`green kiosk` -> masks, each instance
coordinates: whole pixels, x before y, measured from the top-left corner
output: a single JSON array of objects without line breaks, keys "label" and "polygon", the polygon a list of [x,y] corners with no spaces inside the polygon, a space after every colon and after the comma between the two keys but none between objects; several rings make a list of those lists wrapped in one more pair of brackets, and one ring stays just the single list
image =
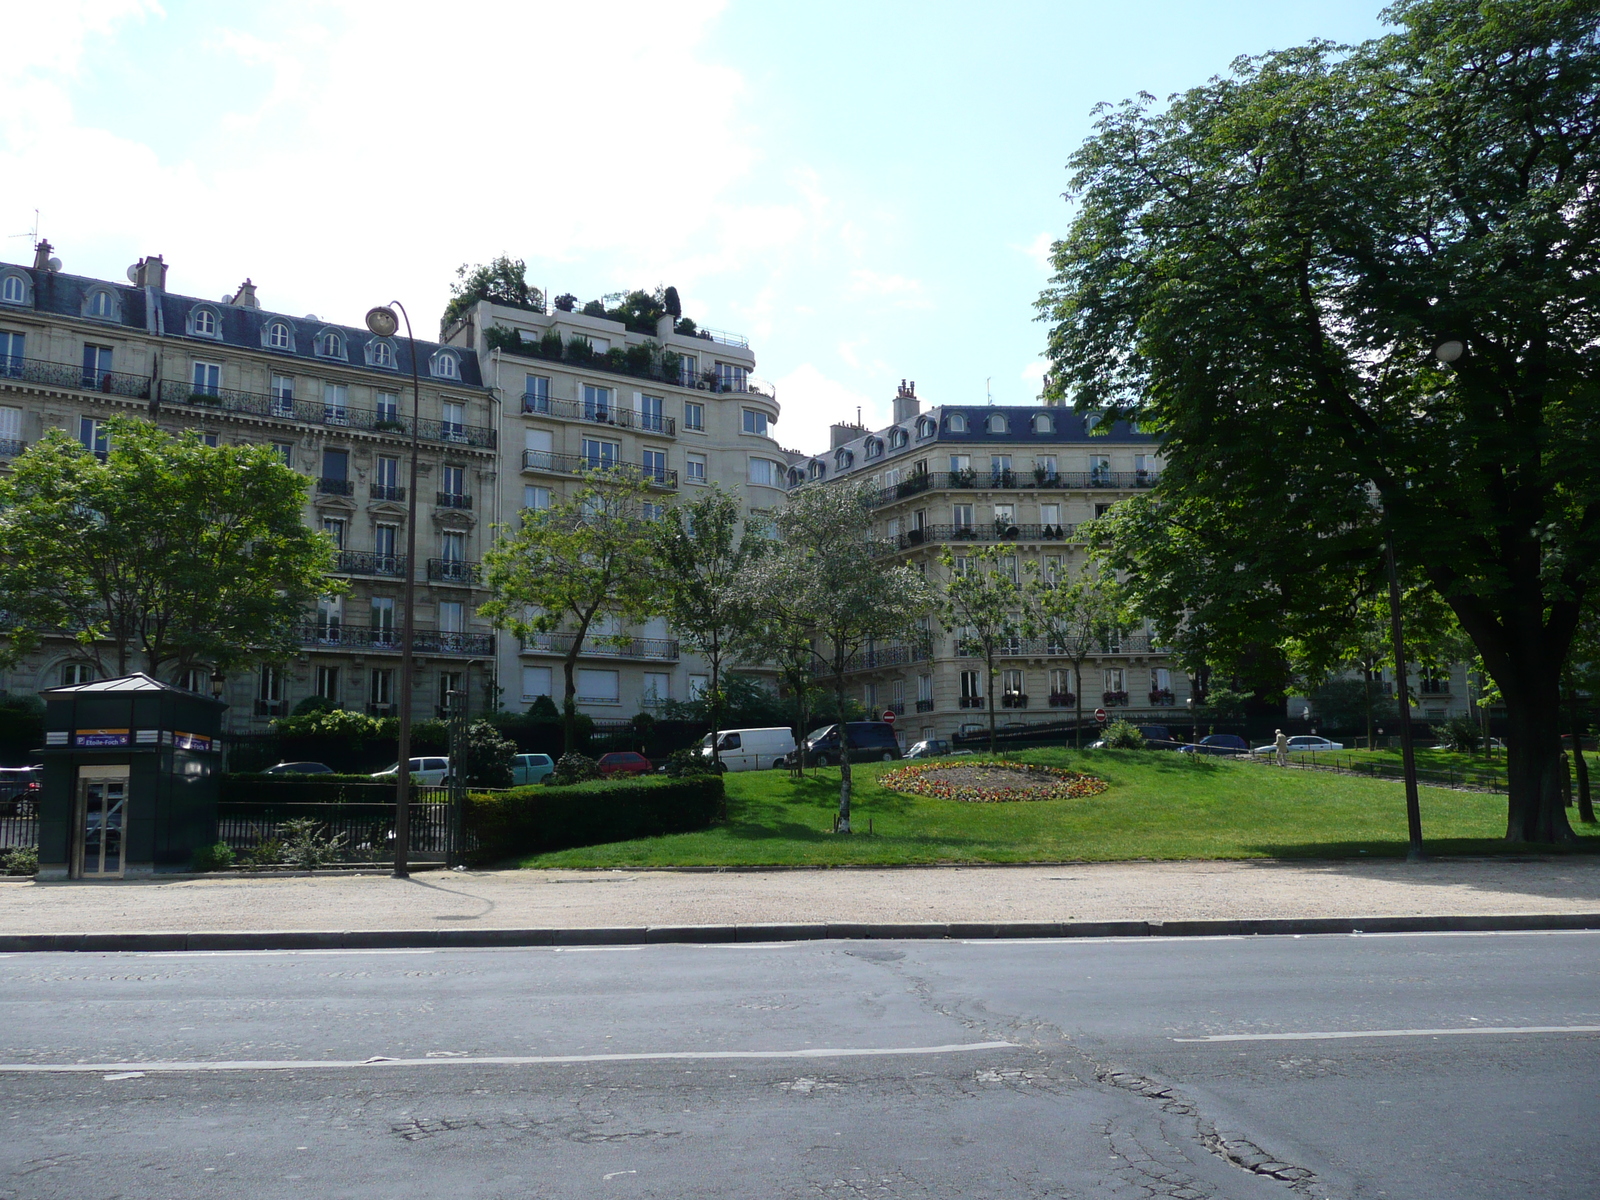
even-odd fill
[{"label": "green kiosk", "polygon": [[46,691],[44,770],[39,813],[39,880],[102,880],[189,870],[195,850],[216,841],[218,775],[221,771],[220,720],[224,702],[160,682],[142,673]]}]

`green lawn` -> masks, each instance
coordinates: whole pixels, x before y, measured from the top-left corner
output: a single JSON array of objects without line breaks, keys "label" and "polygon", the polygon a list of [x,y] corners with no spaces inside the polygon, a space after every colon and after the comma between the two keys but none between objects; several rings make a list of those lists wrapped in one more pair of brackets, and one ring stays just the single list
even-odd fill
[{"label": "green lawn", "polygon": [[[834,835],[829,831],[837,803],[839,773],[836,767],[794,782],[786,773],[767,771],[728,775],[728,818],[708,830],[536,855],[521,862],[530,867],[878,864],[1396,855],[1405,851],[1406,829],[1403,790],[1397,783],[1160,752],[1041,750],[1019,756],[1032,761],[1084,769],[1109,781],[1108,790],[1092,799],[981,805],[899,795],[877,787],[876,779],[891,763],[855,767],[854,836]],[[1423,787],[1421,797],[1425,839],[1434,853],[1502,853],[1520,848],[1503,842],[1505,797]],[[1600,836],[1589,836],[1583,850],[1600,850]]]}]

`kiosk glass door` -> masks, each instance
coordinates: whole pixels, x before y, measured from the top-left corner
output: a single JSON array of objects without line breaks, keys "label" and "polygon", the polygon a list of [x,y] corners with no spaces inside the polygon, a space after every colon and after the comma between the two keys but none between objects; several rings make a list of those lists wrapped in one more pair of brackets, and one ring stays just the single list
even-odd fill
[{"label": "kiosk glass door", "polygon": [[129,778],[113,776],[80,777],[75,825],[76,840],[73,859],[73,876],[79,878],[120,877],[123,872],[124,839]]}]

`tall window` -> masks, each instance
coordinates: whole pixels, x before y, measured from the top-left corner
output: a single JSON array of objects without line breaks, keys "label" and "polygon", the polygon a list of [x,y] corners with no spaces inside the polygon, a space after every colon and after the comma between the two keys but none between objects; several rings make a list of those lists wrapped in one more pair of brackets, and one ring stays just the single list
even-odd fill
[{"label": "tall window", "polygon": [[705,427],[704,420],[704,405],[698,402],[689,401],[685,403],[685,429],[703,431]]},{"label": "tall window", "polygon": [[323,452],[319,490],[325,494],[346,495],[350,493],[349,476],[349,452],[343,449],[325,448]]},{"label": "tall window", "polygon": [[453,379],[458,376],[457,361],[452,354],[440,352],[435,360],[434,367],[434,373],[437,377]]},{"label": "tall window", "polygon": [[22,375],[24,361],[24,334],[0,330],[0,373],[13,377]]},{"label": "tall window", "polygon": [[756,410],[747,408],[742,410],[743,416],[743,432],[765,436],[768,431],[768,421],[766,413]]},{"label": "tall window", "polygon": [[15,275],[7,275],[0,286],[0,299],[7,303],[20,304],[25,302],[26,296],[26,288],[22,279]]},{"label": "tall window", "polygon": [[680,382],[686,386],[694,386],[698,378],[698,356],[685,354],[680,357]]},{"label": "tall window", "polygon": [[374,644],[385,645],[393,644],[395,640],[395,600],[389,597],[372,597],[370,603],[370,610],[372,637]]},{"label": "tall window", "polygon": [[441,492],[448,496],[455,497],[465,496],[465,467],[448,465],[441,468]]},{"label": "tall window", "polygon": [[377,524],[374,531],[375,569],[384,574],[400,574],[400,559],[398,555],[398,526],[391,524]]},{"label": "tall window", "polygon": [[279,667],[272,665],[264,665],[259,669],[257,699],[273,705],[281,700],[282,684],[282,673]]},{"label": "tall window", "polygon": [[1109,693],[1120,693],[1125,691],[1124,680],[1124,668],[1105,668],[1104,675],[1105,691]]},{"label": "tall window", "polygon": [[775,486],[774,471],[774,464],[769,460],[753,457],[748,461],[748,482],[755,485]]},{"label": "tall window", "polygon": [[109,385],[109,375],[112,365],[113,347],[85,344],[83,348],[83,384],[85,388],[96,389],[100,387],[103,381]]},{"label": "tall window", "polygon": [[79,421],[79,442],[102,460],[107,456],[109,449],[108,427],[103,420],[89,417],[81,417]]},{"label": "tall window", "polygon": [[369,691],[369,703],[376,707],[385,709],[392,704],[393,688],[393,669],[374,669],[371,673]]},{"label": "tall window", "polygon": [[648,672],[644,674],[641,701],[641,707],[646,708],[658,707],[670,699],[670,675],[665,673],[656,673]]},{"label": "tall window", "polygon": [[1056,503],[1046,503],[1040,505],[1041,523],[1047,526],[1054,526],[1060,523],[1060,505]]},{"label": "tall window", "polygon": [[294,465],[294,444],[286,442],[273,442],[273,448],[284,465],[292,469]]},{"label": "tall window", "polygon": [[466,561],[466,535],[464,531],[447,530],[441,534],[441,556],[444,562],[457,563]]},{"label": "tall window", "polygon": [[459,633],[463,631],[464,608],[461,602],[455,601],[440,601],[438,607],[439,628],[441,632],[450,633]]},{"label": "tall window", "polygon": [[380,341],[372,344],[372,361],[375,366],[387,368],[394,366],[394,353],[392,348],[388,343]]},{"label": "tall window", "polygon": [[322,356],[333,358],[343,358],[343,344],[342,339],[338,333],[330,331],[323,334],[318,338],[317,353]]},{"label": "tall window", "polygon": [[179,677],[178,686],[185,690],[197,693],[204,693],[208,691],[209,685],[209,673],[201,668],[191,667],[184,670]]},{"label": "tall window", "polygon": [[442,714],[455,712],[465,701],[463,673],[458,671],[441,671],[439,678],[439,709]]},{"label": "tall window", "polygon": [[522,698],[524,702],[530,702],[542,696],[550,696],[552,692],[552,667],[528,667],[522,667]]},{"label": "tall window", "polygon": [[706,483],[706,469],[707,461],[705,455],[689,454],[686,459],[686,477],[688,482],[695,483]]},{"label": "tall window", "polygon": [[528,510],[541,511],[551,507],[551,493],[549,488],[535,485],[525,485],[523,507]]},{"label": "tall window", "polygon": [[583,410],[585,419],[603,422],[610,422],[614,398],[613,389],[584,384],[582,388]]},{"label": "tall window", "polygon": [[0,406],[0,454],[10,454],[18,452],[18,447],[22,439],[22,408],[10,406]]},{"label": "tall window", "polygon": [[1076,695],[1072,677],[1072,670],[1068,668],[1053,668],[1050,673],[1050,691],[1052,697],[1059,698]]},{"label": "tall window", "polygon": [[1019,669],[1008,669],[1003,672],[1003,694],[1012,697],[1019,696],[1024,693],[1023,678],[1023,672]]},{"label": "tall window", "polygon": [[192,367],[192,391],[198,395],[215,396],[220,393],[221,364],[194,360]]},{"label": "tall window", "polygon": [[271,402],[273,415],[282,416],[293,416],[294,388],[293,377],[274,373],[271,377]]},{"label": "tall window", "polygon": [[981,673],[976,670],[967,670],[960,673],[960,693],[963,700],[970,701],[981,700],[983,693],[981,685]]},{"label": "tall window", "polygon": [[378,391],[375,397],[375,417],[378,422],[399,423],[400,419],[398,399],[397,395],[393,393]]},{"label": "tall window", "polygon": [[324,699],[336,702],[339,698],[339,667],[320,665],[316,668],[315,694]]},{"label": "tall window", "polygon": [[547,413],[550,411],[550,378],[528,373],[525,377],[525,383],[523,412]]},{"label": "tall window", "polygon": [[666,452],[661,450],[644,449],[641,456],[643,469],[645,474],[658,482],[665,482],[667,478]]},{"label": "tall window", "polygon": [[460,403],[447,401],[442,404],[442,430],[444,437],[451,439],[461,439],[464,435],[464,405]]},{"label": "tall window", "polygon": [[399,461],[397,457],[380,455],[376,459],[372,495],[374,499],[391,500],[403,499],[403,492],[399,484]]},{"label": "tall window", "polygon": [[641,394],[638,399],[639,407],[639,420],[641,428],[651,431],[662,432],[666,429],[663,412],[664,397]]},{"label": "tall window", "polygon": [[582,454],[587,465],[591,468],[609,469],[616,466],[620,457],[620,443],[588,438],[583,438],[582,443]]},{"label": "tall window", "polygon": [[951,473],[960,473],[971,469],[971,460],[969,455],[959,454],[952,454],[949,459]]},{"label": "tall window", "polygon": [[1058,472],[1057,456],[1053,455],[1040,455],[1035,457],[1035,470],[1046,479],[1056,479]]},{"label": "tall window", "polygon": [[342,551],[345,547],[347,523],[343,518],[326,517],[322,518],[322,531],[332,539],[336,548]]},{"label": "tall window", "polygon": [[324,423],[343,426],[348,423],[348,385],[325,382],[323,390]]},{"label": "tall window", "polygon": [[112,298],[109,292],[102,290],[98,290],[91,295],[88,305],[88,315],[100,318],[110,318],[113,314],[113,305]]},{"label": "tall window", "polygon": [[931,702],[933,698],[933,676],[929,674],[919,674],[918,679],[918,687],[917,698],[919,702]]},{"label": "tall window", "polygon": [[746,382],[748,371],[746,367],[736,364],[720,362],[715,363],[716,380],[721,391],[743,392],[747,390]]},{"label": "tall window", "polygon": [[954,504],[952,508],[953,524],[958,528],[972,528],[974,524],[974,506],[970,504]]}]

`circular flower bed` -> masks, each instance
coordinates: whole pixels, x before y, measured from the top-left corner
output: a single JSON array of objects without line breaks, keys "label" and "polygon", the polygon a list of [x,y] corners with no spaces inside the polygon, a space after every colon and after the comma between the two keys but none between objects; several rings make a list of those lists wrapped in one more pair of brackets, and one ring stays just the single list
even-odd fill
[{"label": "circular flower bed", "polygon": [[958,764],[945,761],[937,761],[908,765],[883,774],[878,779],[880,786],[898,792],[970,803],[994,803],[1082,798],[1099,794],[1108,786],[1104,780],[1076,771],[1024,763],[985,760]]}]

